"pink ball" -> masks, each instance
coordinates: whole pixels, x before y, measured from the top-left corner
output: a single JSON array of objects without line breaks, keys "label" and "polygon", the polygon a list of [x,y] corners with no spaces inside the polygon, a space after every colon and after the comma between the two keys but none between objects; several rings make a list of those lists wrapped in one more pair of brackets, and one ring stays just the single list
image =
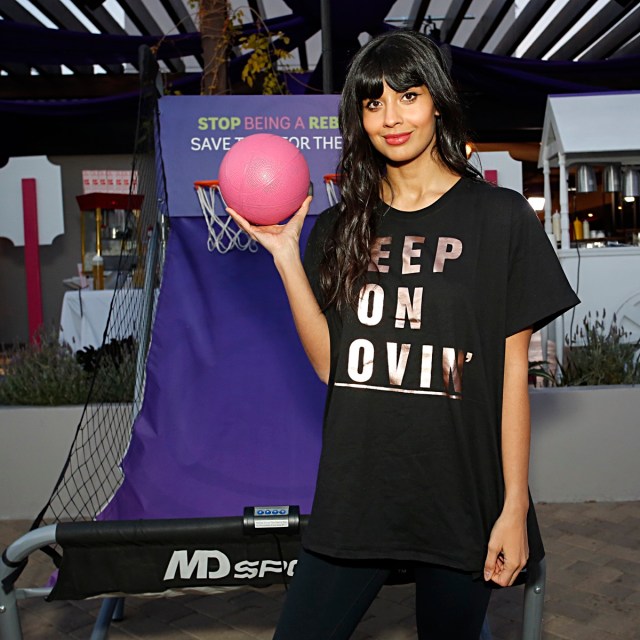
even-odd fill
[{"label": "pink ball", "polygon": [[235,143],[224,157],[220,165],[218,178],[220,190],[226,204],[252,223],[262,225],[277,224],[297,211],[308,194],[310,179],[309,169],[304,157],[294,144],[277,135],[269,134],[253,134]]}]

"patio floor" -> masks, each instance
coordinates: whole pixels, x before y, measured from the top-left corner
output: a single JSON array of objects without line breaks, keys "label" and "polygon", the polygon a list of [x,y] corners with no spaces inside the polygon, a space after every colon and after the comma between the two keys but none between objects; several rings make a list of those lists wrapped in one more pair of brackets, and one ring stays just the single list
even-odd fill
[{"label": "patio floor", "polygon": [[[611,503],[582,503],[538,504],[537,509],[547,551],[547,579],[543,640],[640,640],[640,502]],[[282,588],[273,587],[265,590],[231,590],[223,594],[206,596],[191,594],[168,598],[127,597],[124,620],[111,625],[110,640],[138,639],[189,640],[270,640],[284,595]],[[39,598],[19,602],[24,640],[88,639],[100,605],[100,600],[71,601],[47,603]],[[384,588],[356,631],[353,640],[416,640],[413,611],[413,590],[411,586],[390,586]],[[490,629],[495,640],[517,640],[520,636],[522,587],[495,591],[489,610]],[[33,554],[18,586],[36,586],[45,582],[50,570],[49,560],[39,553]],[[3,549],[27,530],[29,522],[0,521],[0,543]]]}]

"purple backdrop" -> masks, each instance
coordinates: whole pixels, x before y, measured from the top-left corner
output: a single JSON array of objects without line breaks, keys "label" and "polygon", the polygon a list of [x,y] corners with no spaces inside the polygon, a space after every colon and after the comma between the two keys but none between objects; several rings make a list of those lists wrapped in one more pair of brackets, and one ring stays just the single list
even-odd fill
[{"label": "purple backdrop", "polygon": [[106,519],[211,517],[241,514],[244,506],[259,504],[298,504],[307,514],[310,510],[319,455],[325,387],[316,377],[297,338],[284,293],[268,253],[261,249],[257,254],[235,251],[222,255],[206,251],[206,227],[202,219],[189,217],[173,219],[163,280],[148,360],[145,398],[123,466],[126,480],[102,515]]},{"label": "purple backdrop", "polygon": [[[147,365],[145,397],[123,465],[124,482],[100,517],[106,519],[205,517],[240,515],[245,506],[260,504],[297,504],[304,514],[310,511],[320,450],[323,409],[326,387],[317,379],[298,340],[284,291],[270,255],[261,247],[256,254],[234,250],[223,255],[207,251],[207,231],[192,181],[214,178],[227,145],[250,132],[266,131],[306,139],[310,148],[304,150],[316,189],[315,213],[328,206],[321,176],[336,169],[339,135],[334,128],[338,97],[211,97],[165,97],[160,102],[161,153],[166,177],[166,201],[172,224]],[[310,218],[305,226],[303,244],[314,220]]]}]

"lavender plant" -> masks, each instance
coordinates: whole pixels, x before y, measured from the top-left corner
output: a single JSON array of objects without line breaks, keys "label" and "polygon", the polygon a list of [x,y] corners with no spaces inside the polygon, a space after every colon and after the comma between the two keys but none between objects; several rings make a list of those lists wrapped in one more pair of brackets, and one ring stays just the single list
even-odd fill
[{"label": "lavender plant", "polygon": [[631,333],[618,325],[615,313],[607,330],[605,322],[606,310],[601,315],[596,311],[593,317],[590,311],[572,336],[565,339],[567,348],[564,365],[559,368],[561,374],[559,384],[565,386],[605,385],[620,384],[640,384],[640,340],[631,340]]},{"label": "lavender plant", "polygon": [[109,402],[131,402],[133,395],[135,376],[136,348],[132,338],[111,342],[99,349],[86,349],[75,354],[68,345],[59,343],[57,330],[51,329],[42,329],[34,343],[16,347],[5,351],[4,356],[5,365],[3,375],[0,375],[0,405],[30,405],[34,406],[84,404],[89,400],[94,403]]}]

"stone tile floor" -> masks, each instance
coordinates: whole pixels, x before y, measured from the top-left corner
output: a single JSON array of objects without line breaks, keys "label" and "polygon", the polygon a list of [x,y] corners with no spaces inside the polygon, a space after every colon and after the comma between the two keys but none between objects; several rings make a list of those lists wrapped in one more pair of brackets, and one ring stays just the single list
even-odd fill
[{"label": "stone tile floor", "polygon": [[[543,640],[640,640],[640,502],[600,503],[539,504],[537,508],[547,551],[547,580]],[[124,620],[111,625],[109,640],[142,639],[183,640],[265,640],[270,638],[284,595],[281,587],[273,587],[265,590],[231,590],[221,594],[204,596],[191,593],[169,598],[127,597]],[[46,603],[39,598],[19,602],[24,640],[88,639],[100,606],[100,600]],[[384,588],[355,632],[354,640],[415,640],[412,586],[390,586]],[[519,640],[522,609],[522,587],[495,591],[488,611],[494,640]],[[42,554],[34,554],[18,586],[38,586],[49,574],[49,564]],[[26,522],[0,521],[0,543],[3,548],[27,530]]]}]

